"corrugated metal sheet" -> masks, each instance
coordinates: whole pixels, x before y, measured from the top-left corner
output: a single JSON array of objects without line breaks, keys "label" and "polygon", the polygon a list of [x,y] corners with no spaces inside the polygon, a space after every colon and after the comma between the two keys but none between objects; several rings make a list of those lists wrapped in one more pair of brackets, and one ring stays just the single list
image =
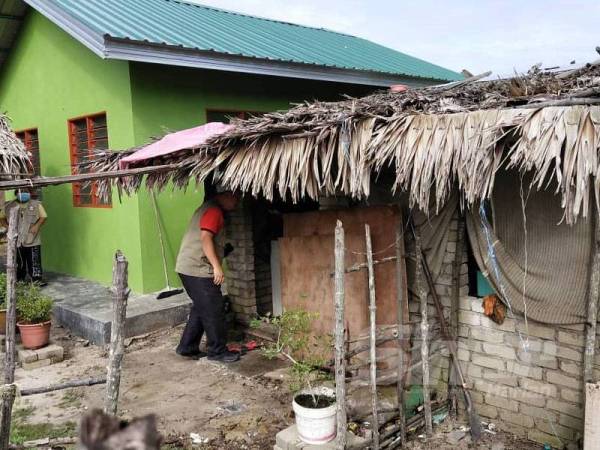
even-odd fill
[{"label": "corrugated metal sheet", "polygon": [[61,8],[66,13],[98,33],[117,39],[191,49],[277,61],[311,64],[320,66],[359,70],[440,80],[451,80],[462,79],[461,74],[363,39],[327,30],[313,28],[255,17],[175,0],[48,0]]}]

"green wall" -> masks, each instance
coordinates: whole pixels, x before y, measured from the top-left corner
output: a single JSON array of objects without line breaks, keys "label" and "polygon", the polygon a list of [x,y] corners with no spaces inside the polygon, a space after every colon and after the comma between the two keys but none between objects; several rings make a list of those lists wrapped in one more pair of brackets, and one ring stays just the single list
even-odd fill
[{"label": "green wall", "polygon": [[[205,123],[207,109],[228,110],[269,111],[288,108],[290,103],[316,99],[337,100],[341,94],[364,95],[372,89],[341,84],[221,72],[101,59],[38,13],[32,11],[26,18],[18,40],[0,74],[0,109],[12,116],[14,129],[38,128],[42,174],[46,176],[66,175],[70,170],[67,121],[72,118],[104,111],[107,115],[110,148],[122,149],[145,143],[152,137]],[[66,273],[107,283],[111,281],[112,257],[115,249],[123,249],[130,262],[130,286],[137,292],[153,292],[165,286],[156,221],[149,193],[144,191],[132,198],[113,195],[113,208],[73,208],[71,185],[44,188],[43,201],[50,217],[43,231],[43,257],[46,270]],[[181,238],[194,209],[203,201],[203,189],[192,184],[184,191],[168,189],[158,196],[160,213],[166,230],[167,256],[172,285],[180,284],[173,267]]]},{"label": "green wall", "polygon": [[[229,73],[136,63],[131,63],[131,72],[135,139],[137,144],[145,143],[151,136],[159,136],[165,132],[193,127],[206,122],[206,109],[265,112],[289,108],[289,103],[315,99],[328,100],[339,100],[342,94],[365,95],[370,89],[333,83]],[[202,188],[191,183],[186,192],[169,188],[158,196],[159,209],[166,234],[169,274],[172,284],[180,284],[177,276],[172,270],[181,239],[192,213],[202,200]],[[148,193],[140,193],[138,197],[141,225],[143,280],[144,291],[154,291],[164,287],[164,282],[156,222]]]},{"label": "green wall", "polygon": [[[13,120],[13,129],[38,128],[42,174],[46,176],[66,175],[70,170],[67,123],[70,118],[105,111],[107,115],[110,147],[115,148],[128,148],[134,143],[132,120],[131,95],[128,63],[102,60],[38,13],[32,11],[26,18],[18,39],[0,76],[0,110],[6,111]],[[127,199],[120,205],[115,194],[112,209],[76,208],[72,207],[72,189],[70,185],[44,188],[43,199],[49,218],[43,230],[43,262],[46,270],[68,273],[108,283],[111,279],[113,253],[117,248],[122,249],[131,261],[130,280],[135,290],[142,287],[140,255],[139,211],[136,199]]]}]

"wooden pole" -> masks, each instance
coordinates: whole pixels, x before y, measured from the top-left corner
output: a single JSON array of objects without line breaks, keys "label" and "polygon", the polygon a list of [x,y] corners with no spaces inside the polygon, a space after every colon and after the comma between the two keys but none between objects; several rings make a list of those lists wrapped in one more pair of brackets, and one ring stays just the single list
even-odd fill
[{"label": "wooden pole", "polygon": [[21,397],[24,397],[33,395],[47,393],[67,389],[78,387],[84,387],[97,385],[106,383],[106,377],[102,377],[98,378],[94,378],[81,380],[77,380],[43,387],[27,389],[22,390],[19,392]]},{"label": "wooden pole", "polygon": [[[459,209],[458,214],[457,236],[454,265],[453,263],[451,310],[450,314],[451,328],[454,336],[458,336],[458,320],[460,296],[460,288],[461,272],[463,260],[463,250],[465,243],[465,226],[463,217]],[[456,383],[456,376],[454,364],[450,364],[448,375],[449,403],[449,409],[452,415],[456,415],[458,410],[458,389]]]},{"label": "wooden pole", "polygon": [[11,208],[8,217],[7,249],[6,270],[7,275],[6,298],[6,342],[4,372],[4,381],[5,385],[2,389],[2,401],[0,415],[0,450],[7,450],[9,445],[12,410],[14,401],[16,394],[16,387],[14,382],[16,347],[16,294],[17,272],[17,251],[19,218],[19,208]]},{"label": "wooden pole", "polygon": [[345,343],[345,294],[344,289],[345,255],[345,237],[342,222],[338,220],[335,230],[335,343],[335,372],[336,394],[337,435],[336,448],[339,450],[344,450],[346,446],[347,423],[345,378],[346,370]]},{"label": "wooden pole", "polygon": [[584,370],[583,391],[587,383],[593,382],[593,371],[596,337],[597,319],[598,301],[600,293],[600,211],[596,211],[596,216],[594,236],[595,236],[594,252],[590,282],[590,287],[589,291],[587,315],[586,330],[586,339],[584,359]]},{"label": "wooden pole", "polygon": [[600,383],[586,383],[584,392],[585,404],[584,438],[583,450],[600,450]]},{"label": "wooden pole", "polygon": [[431,402],[429,388],[429,360],[428,335],[429,331],[428,316],[428,308],[427,293],[424,287],[423,279],[422,254],[422,247],[420,230],[415,230],[414,234],[415,238],[416,268],[416,288],[420,302],[421,324],[421,352],[422,374],[422,389],[424,401],[424,412],[426,433],[427,437],[432,437],[432,419]]},{"label": "wooden pole", "polygon": [[373,450],[379,450],[379,427],[377,397],[377,372],[376,349],[376,301],[374,272],[372,246],[370,228],[368,224],[365,224],[366,247],[368,270],[369,301],[370,323],[370,372],[371,394],[373,419],[372,420],[373,444]]},{"label": "wooden pole", "polygon": [[129,295],[128,282],[128,264],[127,260],[120,250],[116,252],[113,270],[113,318],[111,326],[111,338],[107,378],[105,405],[105,413],[116,416],[117,412],[118,399],[121,374],[121,366],[124,353],[124,331],[126,318],[127,300]]},{"label": "wooden pole", "polygon": [[404,447],[406,443],[406,422],[405,413],[404,390],[405,352],[405,338],[404,327],[407,320],[405,309],[405,304],[407,301],[407,286],[406,269],[404,257],[405,250],[404,243],[403,222],[401,215],[396,232],[396,243],[395,247],[396,253],[396,277],[397,299],[398,344],[398,365],[397,394],[399,421],[400,444]]}]

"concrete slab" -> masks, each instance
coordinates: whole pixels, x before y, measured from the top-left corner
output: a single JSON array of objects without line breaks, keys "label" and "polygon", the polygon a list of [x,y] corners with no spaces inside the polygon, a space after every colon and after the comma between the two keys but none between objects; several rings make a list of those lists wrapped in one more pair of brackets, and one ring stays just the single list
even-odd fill
[{"label": "concrete slab", "polygon": [[[93,344],[102,345],[110,342],[110,333],[112,314],[112,297],[109,288],[88,280],[57,274],[47,274],[48,285],[42,289],[55,300],[53,318],[55,323],[68,329],[76,335],[88,340]],[[126,337],[136,336],[183,323],[187,318],[191,305],[189,297],[184,293],[162,300],[156,300],[156,294],[138,295],[132,293],[128,302],[126,328]]]},{"label": "concrete slab", "polygon": [[[299,437],[296,424],[295,424],[276,434],[276,443],[273,450],[296,450],[300,449],[305,450],[334,450],[337,448],[335,439],[327,443],[319,445],[312,445],[302,442]],[[366,448],[368,441],[356,436],[350,432],[347,432],[347,446],[354,448]]]}]

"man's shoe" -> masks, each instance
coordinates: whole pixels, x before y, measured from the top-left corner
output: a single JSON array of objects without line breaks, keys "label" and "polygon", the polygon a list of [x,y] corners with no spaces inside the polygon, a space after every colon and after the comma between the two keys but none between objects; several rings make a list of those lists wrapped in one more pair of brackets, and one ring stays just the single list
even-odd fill
[{"label": "man's shoe", "polygon": [[232,363],[240,360],[240,355],[241,354],[228,351],[226,351],[222,353],[217,355],[209,355],[206,359],[213,361],[217,361],[227,363]]},{"label": "man's shoe", "polygon": [[198,360],[202,358],[207,356],[207,354],[206,353],[199,350],[196,352],[181,352],[177,350],[176,353],[180,356],[191,359],[196,360]]}]

